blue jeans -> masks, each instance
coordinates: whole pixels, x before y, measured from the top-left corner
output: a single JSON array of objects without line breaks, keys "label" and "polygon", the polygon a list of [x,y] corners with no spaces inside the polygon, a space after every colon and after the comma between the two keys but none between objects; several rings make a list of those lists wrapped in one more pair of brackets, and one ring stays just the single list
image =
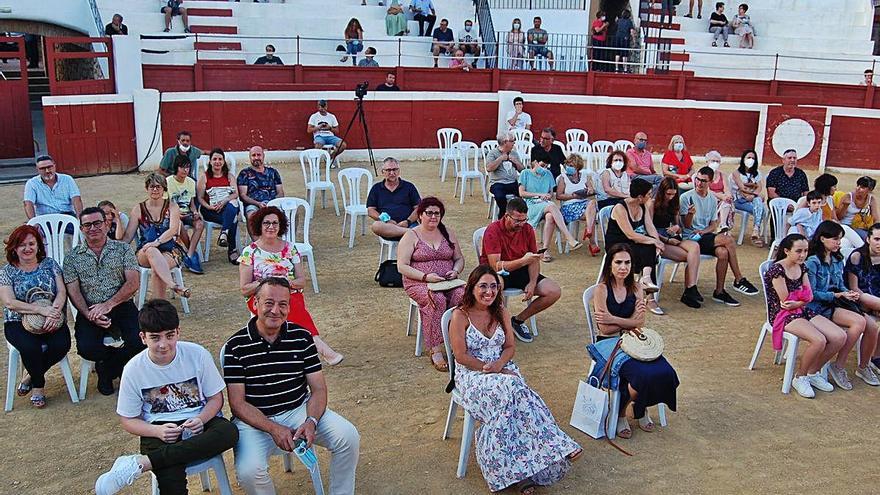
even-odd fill
[{"label": "blue jeans", "polygon": [[228,202],[221,211],[217,212],[203,206],[200,209],[200,213],[205,221],[222,225],[222,230],[227,232],[228,240],[228,252],[234,251],[237,245],[237,229],[239,208]]},{"label": "blue jeans", "polygon": [[754,217],[754,224],[756,227],[760,226],[763,221],[766,209],[763,199],[760,197],[755,197],[752,201],[748,201],[740,197],[737,197],[734,202],[734,206],[736,210],[744,211],[753,215]]},{"label": "blue jeans", "polygon": [[352,64],[356,66],[357,60],[356,54],[364,50],[363,44],[361,40],[352,40],[346,42],[346,53],[352,56]]}]

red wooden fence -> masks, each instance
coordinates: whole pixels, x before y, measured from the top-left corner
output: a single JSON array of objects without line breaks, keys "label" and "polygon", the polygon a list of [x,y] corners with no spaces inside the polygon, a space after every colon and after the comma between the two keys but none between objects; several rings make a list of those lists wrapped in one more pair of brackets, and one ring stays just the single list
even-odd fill
[{"label": "red wooden fence", "polygon": [[48,149],[58,165],[59,171],[73,175],[86,175],[128,171],[138,164],[136,153],[133,107],[131,101],[121,103],[90,103],[58,105],[46,104],[43,108]]},{"label": "red wooden fence", "polygon": [[17,52],[2,52],[3,58],[10,60],[19,60],[20,79],[8,79],[0,78],[0,159],[25,158],[34,158],[34,144],[30,109],[29,105],[27,63],[25,54],[23,37],[0,37],[0,43],[15,43],[17,47]]},{"label": "red wooden fence", "polygon": [[[112,37],[47,37],[45,41],[46,45],[46,58],[47,74],[50,86],[50,93],[55,96],[64,95],[115,94],[115,80],[113,62]],[[58,79],[59,60],[94,60],[99,62],[103,59],[106,63],[107,71],[105,79],[62,80]],[[68,43],[83,44],[90,44],[93,51],[71,52],[59,51],[59,45]],[[94,51],[95,45],[104,44],[104,51]]]}]

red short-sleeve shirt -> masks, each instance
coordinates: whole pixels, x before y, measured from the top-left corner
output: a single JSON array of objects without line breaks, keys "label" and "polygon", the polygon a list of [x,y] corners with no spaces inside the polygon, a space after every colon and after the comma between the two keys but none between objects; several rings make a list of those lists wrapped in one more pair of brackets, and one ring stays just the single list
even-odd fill
[{"label": "red short-sleeve shirt", "polygon": [[[691,157],[687,151],[682,151],[682,160],[679,161],[673,150],[667,150],[662,159],[662,164],[665,170],[669,170],[670,165],[677,169],[672,173],[690,175],[693,164]],[[691,182],[690,176],[686,179],[677,179],[677,182],[682,183],[687,183]]]},{"label": "red short-sleeve shirt", "polygon": [[503,219],[492,222],[486,229],[482,242],[482,252],[479,260],[481,264],[488,264],[488,254],[500,254],[500,261],[510,261],[520,258],[527,252],[537,253],[537,245],[535,232],[531,225],[526,223],[517,231],[508,231],[504,226]]}]

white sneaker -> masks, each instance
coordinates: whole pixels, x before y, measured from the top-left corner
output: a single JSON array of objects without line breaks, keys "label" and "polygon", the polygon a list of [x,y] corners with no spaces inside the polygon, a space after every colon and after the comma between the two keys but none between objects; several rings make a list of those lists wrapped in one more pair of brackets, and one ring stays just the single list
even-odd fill
[{"label": "white sneaker", "polygon": [[127,455],[118,457],[109,471],[101,475],[97,480],[95,486],[96,495],[112,495],[116,493],[126,486],[131,486],[134,482],[142,473],[142,469],[138,461],[139,455]]},{"label": "white sneaker", "polygon": [[807,376],[798,376],[793,379],[792,383],[792,387],[797,391],[799,395],[805,398],[815,398],[815,393],[813,389]]},{"label": "white sneaker", "polygon": [[868,367],[873,371],[875,375],[880,375],[880,367],[878,367],[872,362],[874,361],[869,361]]},{"label": "white sneaker", "polygon": [[874,386],[880,386],[880,381],[873,370],[869,366],[863,369],[858,367],[855,372],[855,375],[860,378],[869,385]]},{"label": "white sneaker", "polygon": [[834,386],[819,372],[814,374],[810,374],[806,375],[808,379],[811,386],[816,389],[826,392],[831,392],[834,390]]},{"label": "white sneaker", "polygon": [[832,362],[828,368],[828,373],[837,385],[841,388],[845,390],[852,390],[852,384],[845,369],[833,363]]}]

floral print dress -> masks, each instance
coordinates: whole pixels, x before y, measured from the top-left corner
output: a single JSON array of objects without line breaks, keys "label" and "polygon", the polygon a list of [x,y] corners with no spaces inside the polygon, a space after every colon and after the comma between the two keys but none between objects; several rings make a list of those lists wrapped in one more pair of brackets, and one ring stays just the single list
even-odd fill
[{"label": "floral print dress", "polygon": [[[558,427],[552,414],[540,396],[527,385],[515,363],[509,361],[504,368],[516,374],[493,373],[487,374],[457,365],[455,369],[455,384],[462,397],[462,406],[481,424],[475,432],[477,461],[491,491],[498,491],[529,478],[538,485],[549,485],[562,479],[572,465],[566,457],[581,447]],[[466,329],[466,344],[470,355],[484,362],[491,362],[500,358],[506,335],[499,324],[490,339],[471,324]]]}]

